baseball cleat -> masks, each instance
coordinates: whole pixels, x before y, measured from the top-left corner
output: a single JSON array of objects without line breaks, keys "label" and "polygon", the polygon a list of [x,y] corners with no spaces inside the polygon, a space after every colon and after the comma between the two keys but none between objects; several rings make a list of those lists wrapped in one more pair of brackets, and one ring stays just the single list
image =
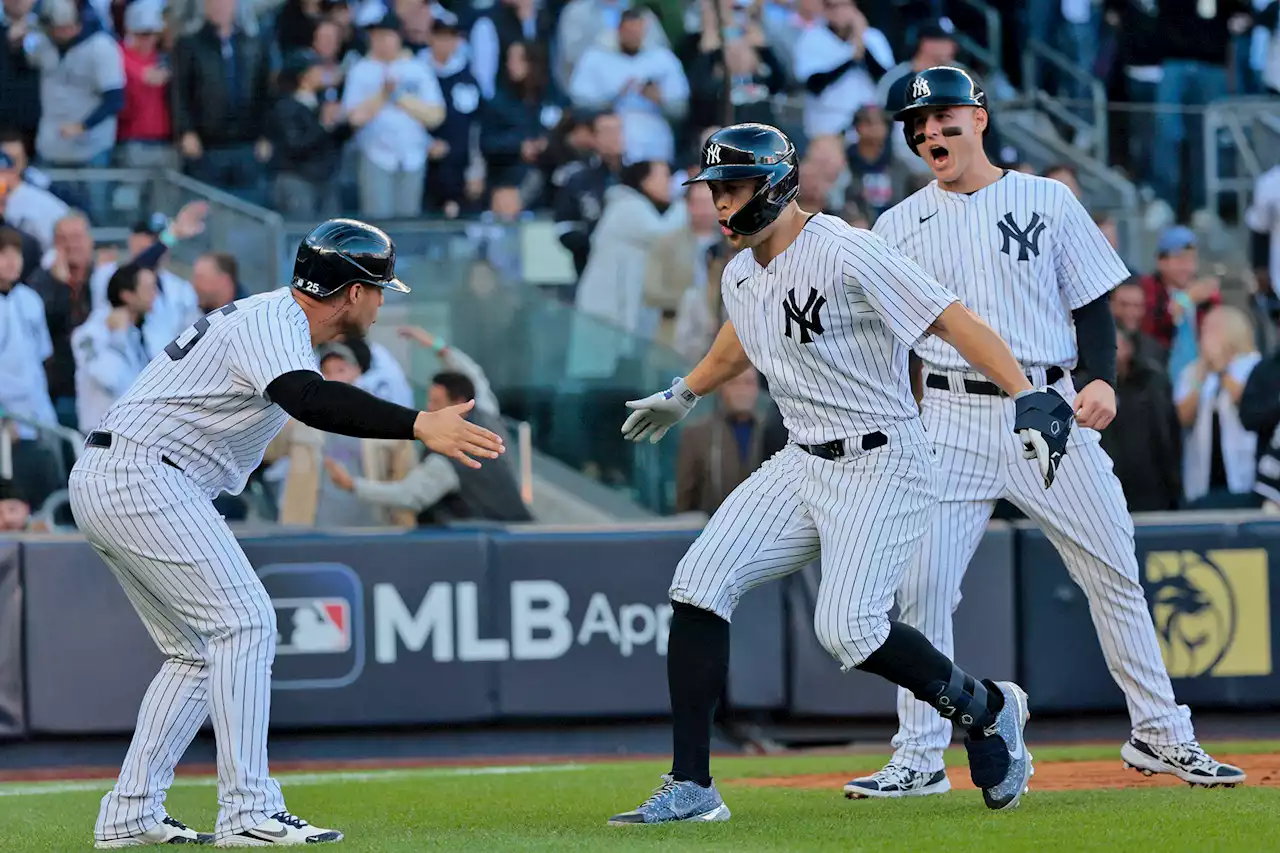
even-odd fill
[{"label": "baseball cleat", "polygon": [[724,822],[730,819],[730,812],[713,783],[710,787],[704,788],[692,781],[676,781],[669,775],[663,774],[663,782],[644,803],[632,811],[615,815],[608,820],[608,825],[617,826],[688,821],[693,822]]},{"label": "baseball cleat", "polygon": [[1195,787],[1234,787],[1247,779],[1245,772],[1237,767],[1219,762],[1210,756],[1194,741],[1172,745],[1151,745],[1134,738],[1125,743],[1120,751],[1125,767],[1137,770],[1145,776],[1160,774],[1171,774]]},{"label": "baseball cleat", "polygon": [[969,758],[971,777],[975,786],[981,789],[987,807],[994,810],[1012,809],[1018,805],[1021,797],[1028,789],[1028,783],[1033,773],[1032,756],[1025,746],[1024,731],[1029,715],[1027,695],[1019,686],[1011,682],[984,681],[986,688],[999,690],[1004,698],[1004,705],[991,725],[985,728],[981,738],[966,736],[965,743]]},{"label": "baseball cleat", "polygon": [[914,770],[900,764],[891,762],[883,768],[868,776],[853,779],[842,788],[848,799],[877,798],[893,798],[930,795],[948,792],[951,787],[944,768],[932,773]]},{"label": "baseball cleat", "polygon": [[119,839],[96,841],[94,846],[98,849],[115,849],[142,846],[177,844],[212,844],[215,837],[211,834],[198,833],[175,819],[166,815],[158,824],[141,834]]},{"label": "baseball cleat", "polygon": [[308,844],[340,842],[344,837],[342,832],[313,826],[302,819],[283,811],[272,816],[269,820],[252,828],[217,840],[216,847],[247,847],[292,846]]}]

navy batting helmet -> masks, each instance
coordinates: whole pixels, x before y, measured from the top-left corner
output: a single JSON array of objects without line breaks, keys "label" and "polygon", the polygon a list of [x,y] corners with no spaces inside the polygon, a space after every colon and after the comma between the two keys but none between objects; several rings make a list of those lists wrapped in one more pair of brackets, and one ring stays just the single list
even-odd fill
[{"label": "navy batting helmet", "polygon": [[395,249],[391,238],[380,229],[359,221],[348,219],[332,219],[318,225],[301,242],[296,256],[291,286],[317,298],[330,296],[351,284],[358,283],[403,293],[411,290],[395,277]]},{"label": "navy batting helmet", "polygon": [[903,122],[906,139],[913,152],[917,149],[916,133],[912,127],[912,118],[916,113],[926,109],[950,106],[967,106],[987,108],[986,94],[970,73],[960,68],[951,66],[935,66],[916,73],[907,86],[905,104],[894,115],[894,120]]},{"label": "navy batting helmet", "polygon": [[727,226],[739,235],[753,235],[773,222],[799,192],[799,177],[795,147],[783,132],[769,125],[745,122],[718,130],[708,138],[701,152],[700,172],[684,184],[707,181],[733,181],[749,179],[762,179],[755,195],[728,219]]}]

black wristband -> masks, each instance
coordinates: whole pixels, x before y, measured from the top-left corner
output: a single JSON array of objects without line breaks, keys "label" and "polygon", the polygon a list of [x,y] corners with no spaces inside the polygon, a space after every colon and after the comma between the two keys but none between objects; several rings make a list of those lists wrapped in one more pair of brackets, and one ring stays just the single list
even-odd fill
[{"label": "black wristband", "polygon": [[359,438],[412,440],[418,412],[384,400],[347,383],[326,380],[316,372],[302,370],[283,374],[267,386],[267,397],[292,417],[306,425],[327,432]]}]

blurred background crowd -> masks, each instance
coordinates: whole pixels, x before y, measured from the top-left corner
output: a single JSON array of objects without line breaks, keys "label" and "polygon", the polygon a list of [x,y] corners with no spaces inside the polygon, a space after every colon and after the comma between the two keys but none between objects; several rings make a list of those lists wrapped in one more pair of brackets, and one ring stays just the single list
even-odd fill
[{"label": "blurred background crowd", "polygon": [[[260,234],[201,241],[209,204],[160,204],[156,194],[122,192],[139,174],[177,175],[228,211],[249,211],[284,237],[329,215],[350,214],[387,226],[427,298],[411,303],[371,340],[348,340],[319,352],[324,373],[407,404],[438,406],[476,396],[478,415],[499,426],[530,425],[537,454],[656,513],[709,512],[787,437],[754,372],[731,384],[665,450],[629,447],[617,435],[625,400],[666,381],[703,353],[722,320],[718,280],[728,254],[707,189],[682,186],[708,133],[727,123],[756,120],[781,126],[799,147],[802,208],[834,214],[861,228],[931,179],[891,118],[915,70],[959,63],[982,77],[994,107],[989,152],[996,162],[1068,183],[1134,270],[1112,295],[1119,345],[1119,416],[1103,437],[1134,511],[1280,504],[1280,358],[1274,350],[1280,268],[1280,53],[1275,0],[453,0],[3,0],[0,55],[0,531],[58,524],[59,494],[77,442],[148,361],[203,313],[276,282],[260,280],[271,265],[245,247]],[[518,463],[474,473],[401,447],[334,439],[291,427],[277,440],[255,482],[267,503],[225,500],[224,513],[301,524],[409,525],[539,518]],[[453,293],[438,294],[451,269],[431,262],[461,251],[469,262]]]}]

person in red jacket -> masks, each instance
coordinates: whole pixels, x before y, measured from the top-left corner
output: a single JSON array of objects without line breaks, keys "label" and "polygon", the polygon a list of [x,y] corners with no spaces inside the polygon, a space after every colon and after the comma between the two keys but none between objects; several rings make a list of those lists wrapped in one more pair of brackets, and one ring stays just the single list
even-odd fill
[{"label": "person in red jacket", "polygon": [[1179,225],[1168,228],[1158,239],[1156,273],[1139,277],[1146,300],[1146,312],[1141,331],[1153,338],[1167,351],[1172,347],[1177,320],[1174,314],[1178,309],[1171,295],[1171,291],[1185,291],[1197,310],[1197,328],[1209,310],[1221,303],[1218,280],[1214,277],[1200,277],[1196,237],[1189,228]]},{"label": "person in red jacket", "polygon": [[134,0],[126,9],[124,16],[126,36],[121,46],[126,81],[124,106],[118,117],[117,148],[119,165],[126,167],[147,168],[171,168],[176,160],[172,145],[172,128],[168,93],[171,74],[167,57],[158,51],[160,37],[164,29],[163,6],[159,0]]}]

